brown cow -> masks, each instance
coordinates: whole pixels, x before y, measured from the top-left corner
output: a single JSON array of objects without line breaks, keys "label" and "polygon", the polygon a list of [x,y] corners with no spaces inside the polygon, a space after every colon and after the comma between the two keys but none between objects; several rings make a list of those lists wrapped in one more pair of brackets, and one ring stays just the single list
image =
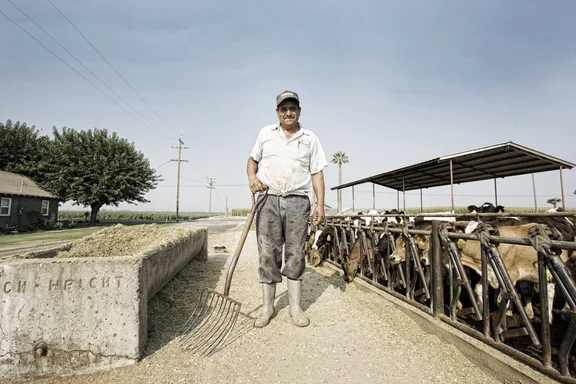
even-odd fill
[{"label": "brown cow", "polygon": [[[504,265],[514,286],[520,280],[526,281],[538,284],[538,256],[534,247],[501,243],[498,248]],[[475,271],[481,276],[481,250],[480,241],[465,241],[465,245],[460,247],[460,257],[463,265]],[[507,237],[513,237],[528,238],[528,232],[530,228],[539,224],[533,223],[517,225],[507,225],[497,226],[500,236]],[[401,235],[396,242],[396,247],[391,257],[391,262],[401,262],[406,258],[404,240]],[[555,290],[555,283],[548,283],[548,292],[549,320],[552,323],[552,306]],[[490,264],[488,266],[488,282],[493,288],[498,289],[499,283]],[[482,284],[478,283],[474,289],[479,306],[482,307]],[[421,237],[424,239],[423,256],[427,258],[430,247],[429,237]],[[455,228],[466,228],[468,222],[455,222]],[[533,311],[530,302],[526,308],[529,318],[533,318]],[[563,250],[561,258],[565,263],[568,258],[567,252]]]},{"label": "brown cow", "polygon": [[[348,283],[352,282],[356,275],[361,262],[361,236],[359,235],[356,239],[350,251],[348,256],[343,259],[342,268],[344,272],[344,281]],[[368,257],[372,258],[373,251],[372,250],[372,235],[371,231],[363,230],[366,235],[366,243],[368,251]]]}]

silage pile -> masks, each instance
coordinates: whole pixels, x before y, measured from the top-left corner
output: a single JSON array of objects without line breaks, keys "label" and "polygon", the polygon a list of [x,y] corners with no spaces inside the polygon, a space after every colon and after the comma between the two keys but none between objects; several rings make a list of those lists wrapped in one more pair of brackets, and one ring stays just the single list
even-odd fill
[{"label": "silage pile", "polygon": [[160,226],[156,224],[148,224],[131,226],[127,226],[120,224],[105,228],[92,234],[73,242],[70,250],[59,252],[55,257],[60,258],[87,257],[104,257],[127,256],[135,255],[145,251],[150,251],[162,248],[192,236],[193,231],[189,229]]}]

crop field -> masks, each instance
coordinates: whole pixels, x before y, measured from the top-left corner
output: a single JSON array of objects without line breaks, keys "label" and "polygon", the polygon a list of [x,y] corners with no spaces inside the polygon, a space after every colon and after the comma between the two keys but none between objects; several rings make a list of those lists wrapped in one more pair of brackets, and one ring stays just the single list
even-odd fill
[{"label": "crop field", "polygon": [[[156,221],[175,220],[176,218],[175,212],[134,211],[102,211],[98,213],[97,219],[102,220],[143,220]],[[193,220],[215,216],[222,215],[225,213],[219,212],[213,212],[210,214],[206,212],[179,212],[179,220]],[[58,219],[63,220],[67,219],[84,220],[86,211],[89,215],[90,212],[86,210],[64,210],[58,212]]]}]

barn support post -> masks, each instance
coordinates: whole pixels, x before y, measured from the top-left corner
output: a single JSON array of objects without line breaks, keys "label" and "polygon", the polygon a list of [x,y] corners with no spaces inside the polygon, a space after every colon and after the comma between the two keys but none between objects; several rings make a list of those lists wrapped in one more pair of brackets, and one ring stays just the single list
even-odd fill
[{"label": "barn support post", "polygon": [[450,163],[450,178],[451,196],[451,205],[452,213],[454,213],[455,209],[454,202],[454,198],[453,179],[453,163],[451,158],[449,165]]},{"label": "barn support post", "polygon": [[373,196],[372,203],[372,209],[375,210],[375,185],[376,184],[372,183],[373,185],[372,198]]},{"label": "barn support post", "polygon": [[406,195],[405,188],[404,177],[403,179],[403,210],[406,211]]},{"label": "barn support post", "polygon": [[423,213],[423,201],[422,192],[422,188],[420,188],[420,213]]},{"label": "barn support post", "polygon": [[562,202],[561,200],[562,205],[562,209],[565,210],[565,200],[564,189],[563,180],[562,167],[561,165],[559,169],[560,173],[560,180],[561,192],[561,196]]},{"label": "barn support post", "polygon": [[439,228],[440,222],[437,220],[433,220],[432,223],[431,242],[432,248],[432,278],[433,298],[432,296],[433,314],[437,320],[444,314],[444,302],[443,281],[442,277],[441,242],[439,234]]},{"label": "barn support post", "polygon": [[399,190],[397,190],[397,208],[398,212],[400,209],[399,206],[400,208],[399,203]]},{"label": "barn support post", "polygon": [[498,199],[497,184],[497,180],[498,179],[494,178],[494,188],[495,202],[495,206],[498,206]]},{"label": "barn support post", "polygon": [[355,209],[355,201],[354,190],[354,186],[352,186],[352,213],[354,213]]},{"label": "barn support post", "polygon": [[537,214],[538,210],[537,199],[536,191],[535,178],[533,173],[532,176],[532,187],[533,191],[534,205],[535,211]]}]

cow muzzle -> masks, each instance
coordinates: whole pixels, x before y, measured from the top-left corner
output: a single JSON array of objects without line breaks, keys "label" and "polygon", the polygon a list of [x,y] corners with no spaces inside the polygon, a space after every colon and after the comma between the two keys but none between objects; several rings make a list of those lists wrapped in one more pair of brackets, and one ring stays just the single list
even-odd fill
[{"label": "cow muzzle", "polygon": [[401,263],[402,261],[402,260],[399,256],[392,254],[391,256],[390,254],[389,260],[392,265],[397,265]]}]

